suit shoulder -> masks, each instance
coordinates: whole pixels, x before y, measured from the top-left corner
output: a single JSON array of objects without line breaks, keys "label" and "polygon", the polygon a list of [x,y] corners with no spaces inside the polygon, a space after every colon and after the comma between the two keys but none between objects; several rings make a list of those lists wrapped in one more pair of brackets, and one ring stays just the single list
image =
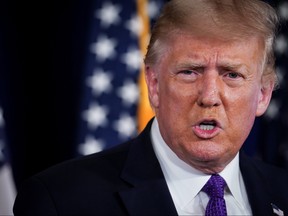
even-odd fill
[{"label": "suit shoulder", "polygon": [[259,169],[265,170],[268,173],[273,173],[274,175],[287,176],[288,176],[288,170],[277,166],[266,162],[259,159],[254,159],[256,166],[260,168]]},{"label": "suit shoulder", "polygon": [[108,172],[114,170],[120,170],[126,160],[127,155],[129,150],[129,147],[132,141],[127,142],[103,151],[91,154],[70,159],[54,165],[32,176],[32,178],[43,179],[62,179],[60,178],[66,179],[70,178],[71,179],[75,178],[75,176],[86,176],[89,174],[96,173],[100,174],[102,172]]},{"label": "suit shoulder", "polygon": [[243,159],[244,157],[245,163],[241,162],[242,168],[246,166],[245,170],[250,170],[250,173],[256,172],[261,176],[264,178],[269,179],[273,182],[280,183],[285,183],[285,185],[287,185],[288,179],[288,170],[266,162],[260,159],[247,157],[248,156],[245,156],[241,158]]},{"label": "suit shoulder", "polygon": [[[88,208],[94,208],[95,204],[103,199],[103,194],[107,196],[112,196],[115,191],[117,191],[117,186],[120,185],[126,186],[121,181],[120,173],[125,163],[127,155],[129,151],[130,142],[127,142],[116,147],[96,153],[68,160],[48,168],[34,175],[27,179],[21,184],[17,194],[14,206],[14,212],[22,216],[23,212],[28,213],[24,215],[55,215],[59,212],[73,212],[75,210],[80,211],[84,210],[78,206],[84,206]],[[93,205],[89,202],[93,200]]]}]

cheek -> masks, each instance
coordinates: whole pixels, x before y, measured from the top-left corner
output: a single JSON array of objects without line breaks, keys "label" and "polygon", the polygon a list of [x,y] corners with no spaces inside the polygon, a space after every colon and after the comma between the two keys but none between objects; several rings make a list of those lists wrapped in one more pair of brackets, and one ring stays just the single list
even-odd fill
[{"label": "cheek", "polygon": [[[239,94],[241,93],[234,94],[238,96],[231,96],[230,102],[230,106],[227,106],[226,114],[227,114],[229,121],[229,125],[233,125],[235,126],[231,127],[236,138],[242,137],[243,142],[244,141],[248,135],[254,123],[256,115],[257,108],[257,104],[258,96],[253,91],[252,93],[247,95],[246,91],[246,94]],[[246,95],[244,98],[243,95]]]},{"label": "cheek", "polygon": [[171,114],[176,116],[178,118],[182,118],[180,117],[188,113],[191,108],[193,102],[194,94],[191,89],[186,88],[182,85],[178,85],[177,83],[170,80],[170,82],[166,81],[164,85],[162,87],[160,84],[159,95],[159,104],[162,109],[164,109],[164,112],[171,112]]},{"label": "cheek", "polygon": [[239,115],[241,114],[254,117],[256,116],[257,107],[259,98],[260,90],[257,86],[253,87],[246,86],[236,91],[226,90],[226,96],[225,96],[227,103],[229,103],[230,104],[229,109],[230,112],[234,112],[234,115]]}]

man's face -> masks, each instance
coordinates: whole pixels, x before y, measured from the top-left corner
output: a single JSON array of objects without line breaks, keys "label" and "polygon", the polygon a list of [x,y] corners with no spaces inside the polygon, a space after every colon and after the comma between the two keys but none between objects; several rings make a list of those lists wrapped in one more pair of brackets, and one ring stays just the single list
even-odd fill
[{"label": "man's face", "polygon": [[148,86],[150,100],[155,110],[161,134],[167,144],[182,160],[194,167],[206,173],[220,172],[235,156],[247,137],[253,125],[256,116],[263,115],[268,105],[271,97],[273,86],[272,82],[265,88],[261,84],[262,70],[263,46],[256,38],[251,38],[244,41],[224,42],[207,38],[201,39],[184,34],[176,36],[168,43],[169,49],[163,56],[156,66],[146,66],[146,78]]}]

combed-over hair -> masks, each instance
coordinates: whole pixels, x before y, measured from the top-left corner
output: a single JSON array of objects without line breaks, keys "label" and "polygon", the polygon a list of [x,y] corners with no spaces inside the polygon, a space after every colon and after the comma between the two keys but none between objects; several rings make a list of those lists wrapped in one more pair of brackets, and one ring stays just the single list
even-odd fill
[{"label": "combed-over hair", "polygon": [[165,43],[169,38],[170,35],[174,35],[180,32],[187,32],[197,36],[214,37],[218,39],[225,40],[245,39],[246,37],[257,36],[264,42],[265,52],[263,58],[263,76],[266,76],[273,80],[276,87],[277,79],[274,63],[275,65],[273,46],[278,27],[279,20],[276,12],[272,6],[260,0],[170,0],[163,9],[158,19],[152,29],[150,41],[144,61],[146,65],[155,65],[165,52]]}]

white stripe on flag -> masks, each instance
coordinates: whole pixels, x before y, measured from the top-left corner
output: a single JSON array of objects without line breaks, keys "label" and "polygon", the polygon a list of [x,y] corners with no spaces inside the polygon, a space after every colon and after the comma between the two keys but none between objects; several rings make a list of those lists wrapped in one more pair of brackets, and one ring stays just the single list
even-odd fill
[{"label": "white stripe on flag", "polygon": [[13,215],[12,209],[16,194],[16,191],[12,174],[11,169],[11,168],[8,164],[4,164],[0,169],[0,215]]}]

